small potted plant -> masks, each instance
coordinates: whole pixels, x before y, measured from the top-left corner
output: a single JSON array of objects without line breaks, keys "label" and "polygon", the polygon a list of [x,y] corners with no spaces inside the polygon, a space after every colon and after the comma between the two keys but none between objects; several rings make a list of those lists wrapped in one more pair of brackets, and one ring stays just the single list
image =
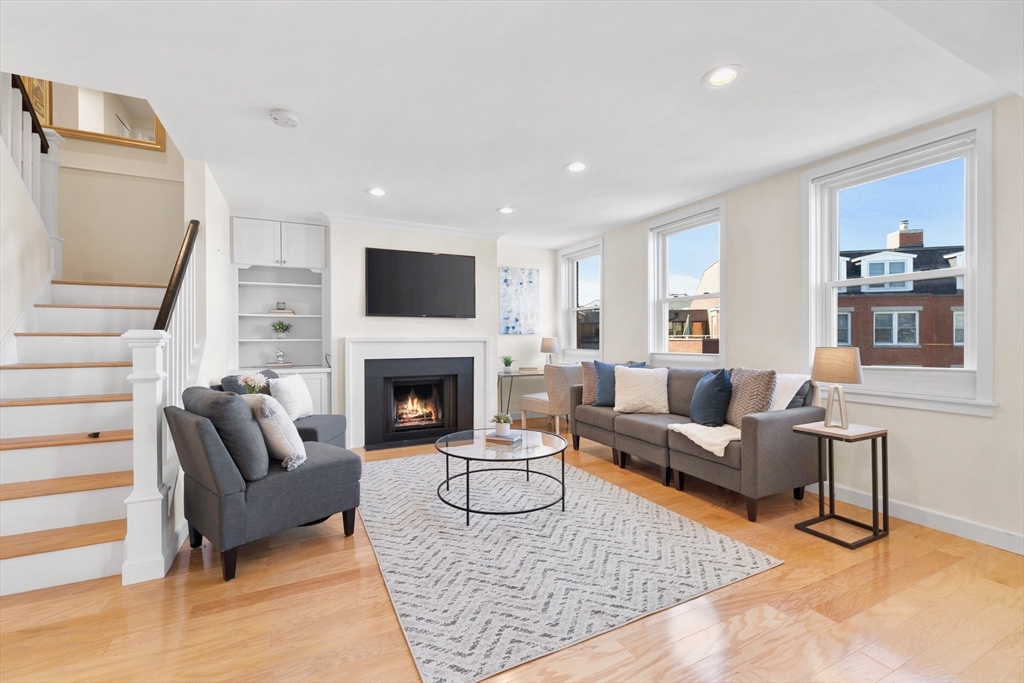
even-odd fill
[{"label": "small potted plant", "polygon": [[267,385],[267,377],[260,372],[256,372],[252,373],[246,373],[239,376],[239,381],[246,389],[249,394],[254,394],[259,393],[260,390]]},{"label": "small potted plant", "polygon": [[503,364],[505,373],[509,373],[513,372],[512,365],[515,362],[513,357],[509,355],[504,355],[499,358]]},{"label": "small potted plant", "polygon": [[275,332],[276,338],[280,339],[284,339],[291,330],[293,325],[280,320],[271,323],[272,330]]},{"label": "small potted plant", "polygon": [[500,413],[493,416],[490,421],[495,424],[495,435],[506,437],[510,435],[510,431],[512,420],[511,416],[508,414],[500,414]]}]

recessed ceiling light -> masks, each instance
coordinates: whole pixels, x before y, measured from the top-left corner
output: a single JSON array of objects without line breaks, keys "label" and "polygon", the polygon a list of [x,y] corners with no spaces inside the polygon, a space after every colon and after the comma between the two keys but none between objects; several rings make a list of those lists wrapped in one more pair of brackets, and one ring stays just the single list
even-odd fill
[{"label": "recessed ceiling light", "polygon": [[364,191],[373,196],[377,197],[384,196],[386,193],[384,189],[378,188],[370,188]]},{"label": "recessed ceiling light", "polygon": [[713,89],[727,86],[737,80],[743,71],[742,66],[734,64],[717,67],[706,74],[702,79],[702,83],[705,87]]},{"label": "recessed ceiling light", "polygon": [[510,207],[502,207],[496,210],[502,214],[510,214],[515,212],[515,209]]},{"label": "recessed ceiling light", "polygon": [[271,120],[278,126],[286,128],[296,128],[299,124],[299,120],[296,114],[285,110],[276,109],[271,111],[270,116]]},{"label": "recessed ceiling light", "polygon": [[582,171],[587,167],[584,163],[577,161],[576,162],[572,162],[564,166],[564,169],[570,172],[578,172]]}]

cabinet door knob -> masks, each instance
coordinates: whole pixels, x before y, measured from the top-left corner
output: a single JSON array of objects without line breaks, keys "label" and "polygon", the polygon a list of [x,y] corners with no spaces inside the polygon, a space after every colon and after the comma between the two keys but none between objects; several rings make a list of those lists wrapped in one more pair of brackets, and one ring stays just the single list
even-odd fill
[{"label": "cabinet door knob", "polygon": [[282,264],[286,263],[286,260],[282,260],[281,262]]}]

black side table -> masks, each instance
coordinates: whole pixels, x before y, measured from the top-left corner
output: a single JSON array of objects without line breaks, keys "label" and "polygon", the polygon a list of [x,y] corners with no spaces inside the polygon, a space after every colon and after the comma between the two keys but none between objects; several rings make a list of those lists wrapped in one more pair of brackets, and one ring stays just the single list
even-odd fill
[{"label": "black side table", "polygon": [[[888,458],[887,430],[863,425],[850,424],[848,428],[825,428],[823,421],[793,426],[794,432],[818,437],[818,490],[819,516],[794,525],[800,530],[850,549],[855,549],[889,535]],[[833,460],[835,441],[853,443],[870,439],[872,448],[872,506],[873,518],[871,526],[835,513],[835,482]],[[851,525],[871,531],[871,534],[851,543],[811,528],[812,526],[829,519],[836,519]],[[881,440],[882,526],[879,525],[878,458],[879,442]],[[827,446],[827,476],[829,484],[829,513],[825,512],[824,490],[826,442]]]}]

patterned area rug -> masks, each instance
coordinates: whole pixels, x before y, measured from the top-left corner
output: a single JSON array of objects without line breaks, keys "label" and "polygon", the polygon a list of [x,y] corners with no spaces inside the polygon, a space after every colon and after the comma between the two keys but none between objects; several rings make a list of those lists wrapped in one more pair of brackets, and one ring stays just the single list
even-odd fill
[{"label": "patterned area rug", "polygon": [[[566,511],[557,506],[524,515],[473,515],[467,528],[465,514],[440,502],[435,491],[445,475],[444,456],[438,454],[371,462],[364,464],[360,513],[421,677],[425,682],[476,681],[782,564],[778,560],[579,469],[566,465]],[[492,510],[526,509],[558,498],[559,483],[536,475],[527,483],[524,472],[480,472],[471,478],[471,507]],[[465,485],[458,479],[444,495],[455,504],[464,505]],[[558,476],[559,460],[547,459],[532,463],[530,468]],[[464,471],[465,464],[452,458],[453,473]]]}]

